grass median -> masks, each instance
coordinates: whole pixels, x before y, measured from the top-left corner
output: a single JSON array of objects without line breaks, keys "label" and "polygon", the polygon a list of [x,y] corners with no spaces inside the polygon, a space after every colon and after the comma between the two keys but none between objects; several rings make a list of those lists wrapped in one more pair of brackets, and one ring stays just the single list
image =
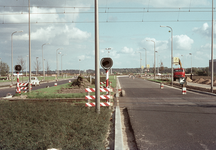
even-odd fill
[{"label": "grass median", "polygon": [[67,103],[51,102],[20,102],[0,101],[0,114],[1,112],[0,121],[0,149],[24,149],[28,150],[33,149],[39,149],[56,148],[76,150],[79,149],[105,149],[106,134],[110,124],[110,116],[111,110],[107,108],[102,107],[99,115],[95,113],[95,108],[88,109],[85,107],[77,106],[73,106]]}]

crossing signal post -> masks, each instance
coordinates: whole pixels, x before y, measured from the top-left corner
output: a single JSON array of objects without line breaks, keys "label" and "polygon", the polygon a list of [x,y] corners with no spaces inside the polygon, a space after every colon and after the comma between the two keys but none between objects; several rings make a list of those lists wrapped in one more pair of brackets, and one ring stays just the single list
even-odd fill
[{"label": "crossing signal post", "polygon": [[[102,68],[106,71],[106,88],[108,88],[109,84],[109,69],[112,67],[113,63],[112,59],[108,57],[104,58],[101,59],[101,64]],[[107,94],[108,96],[108,91]],[[108,99],[107,100],[108,102]]]},{"label": "crossing signal post", "polygon": [[13,68],[15,68],[17,76],[17,80],[16,93],[21,93],[21,91],[19,85],[19,73],[22,69],[23,68],[19,65],[17,65]]}]

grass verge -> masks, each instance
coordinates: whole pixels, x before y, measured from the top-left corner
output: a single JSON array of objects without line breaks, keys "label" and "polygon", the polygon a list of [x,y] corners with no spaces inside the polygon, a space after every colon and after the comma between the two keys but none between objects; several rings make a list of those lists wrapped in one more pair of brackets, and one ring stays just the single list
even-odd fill
[{"label": "grass verge", "polygon": [[66,83],[66,84],[55,86],[48,88],[44,88],[33,91],[30,93],[26,93],[28,99],[29,98],[84,98],[86,94],[87,93],[72,93],[62,94],[57,92],[63,88],[71,88],[70,85],[72,83]]},{"label": "grass verge", "polygon": [[58,148],[75,150],[80,149],[105,149],[105,144],[106,134],[110,124],[110,114],[111,110],[107,108],[102,107],[99,115],[95,113],[95,108],[88,109],[85,107],[77,106],[73,106],[69,104],[65,103],[53,102],[31,103],[27,102],[11,102],[5,101],[0,103],[0,114],[1,112],[0,121],[0,149],[24,149],[26,150],[37,149]]}]

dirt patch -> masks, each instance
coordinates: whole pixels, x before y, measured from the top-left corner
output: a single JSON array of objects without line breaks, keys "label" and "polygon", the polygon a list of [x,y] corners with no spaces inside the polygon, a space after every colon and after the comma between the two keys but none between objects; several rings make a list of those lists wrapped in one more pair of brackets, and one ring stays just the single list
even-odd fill
[{"label": "dirt patch", "polygon": [[74,93],[85,93],[85,88],[76,89],[74,88],[69,88],[65,89],[62,89],[57,92],[61,94]]},{"label": "dirt patch", "polygon": [[199,83],[199,84],[205,81],[205,79],[201,78],[195,83]]},{"label": "dirt patch", "polygon": [[186,77],[186,81],[188,82],[192,82],[192,80],[188,77]]},{"label": "dirt patch", "polygon": [[203,84],[211,84],[211,80],[210,79],[206,79],[206,80],[201,83]]}]

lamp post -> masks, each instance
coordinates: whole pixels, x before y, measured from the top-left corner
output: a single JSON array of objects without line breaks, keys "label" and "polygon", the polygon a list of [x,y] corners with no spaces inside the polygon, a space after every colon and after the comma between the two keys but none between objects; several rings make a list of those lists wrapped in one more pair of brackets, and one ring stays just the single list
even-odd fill
[{"label": "lamp post", "polygon": [[155,41],[151,40],[147,40],[145,41],[150,41],[154,43],[154,81],[155,79],[156,72],[155,61]]},{"label": "lamp post", "polygon": [[[156,55],[156,69],[157,67],[156,71],[158,68],[158,63],[157,65],[158,61],[158,56],[157,55],[158,51],[155,51]],[[159,72],[158,71],[158,73],[159,73]]]},{"label": "lamp post", "polygon": [[142,67],[141,66],[142,66],[141,62],[142,60],[141,56],[141,52],[138,53],[140,53],[140,76],[142,72]]},{"label": "lamp post", "polygon": [[192,78],[192,53],[189,53],[190,56],[191,54],[191,80]]},{"label": "lamp post", "polygon": [[26,55],[26,77],[27,75],[27,59],[28,55]]},{"label": "lamp post", "polygon": [[56,51],[56,67],[57,67],[56,71],[57,75],[57,80],[58,78],[58,50],[62,49],[60,48],[59,47]]},{"label": "lamp post", "polygon": [[11,34],[11,82],[13,86],[13,34],[23,32],[23,30],[19,31],[16,31]]},{"label": "lamp post", "polygon": [[145,66],[147,70],[147,52],[146,48],[142,48],[145,50]]},{"label": "lamp post", "polygon": [[64,56],[64,54],[62,54],[61,57],[61,75],[63,75],[62,72],[62,56]]},{"label": "lamp post", "polygon": [[37,59],[40,57],[36,57],[36,75],[37,77],[38,71],[38,60]]},{"label": "lamp post", "polygon": [[171,81],[173,87],[173,29],[169,26],[159,26],[162,27],[167,27],[171,29]]},{"label": "lamp post", "polygon": [[45,75],[44,64],[43,51],[43,46],[51,43],[46,43],[42,45],[42,59],[43,71],[43,80],[45,80]]}]

